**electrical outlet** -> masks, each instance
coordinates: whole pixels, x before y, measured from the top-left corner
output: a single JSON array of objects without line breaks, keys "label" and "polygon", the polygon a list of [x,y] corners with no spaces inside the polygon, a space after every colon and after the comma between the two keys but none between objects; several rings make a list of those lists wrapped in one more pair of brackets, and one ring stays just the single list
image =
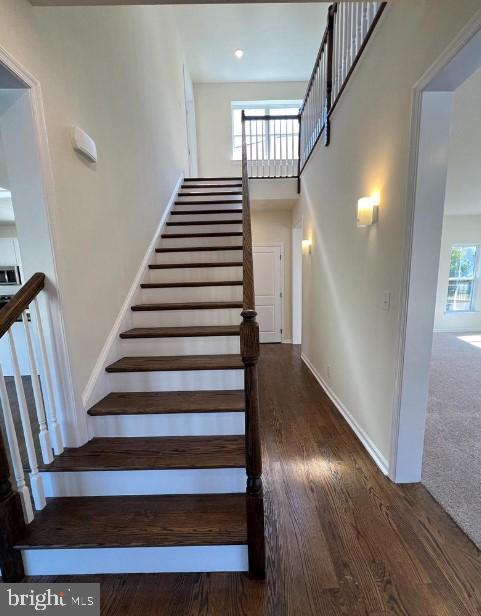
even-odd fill
[{"label": "electrical outlet", "polygon": [[391,292],[387,291],[385,291],[383,295],[383,306],[382,306],[384,311],[388,311],[390,310],[391,302]]}]

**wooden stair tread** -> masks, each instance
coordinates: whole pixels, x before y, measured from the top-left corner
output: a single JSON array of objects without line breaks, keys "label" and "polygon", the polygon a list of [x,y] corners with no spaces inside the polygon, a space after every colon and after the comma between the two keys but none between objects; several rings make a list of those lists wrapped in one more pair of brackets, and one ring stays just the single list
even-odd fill
[{"label": "wooden stair tread", "polygon": [[56,548],[135,547],[246,544],[245,498],[244,494],[211,494],[205,495],[118,496],[55,498],[49,499],[45,509],[36,513],[34,521],[26,527],[26,533],[17,541],[16,548]]},{"label": "wooden stair tread", "polygon": [[231,262],[199,262],[177,263],[172,263],[150,264],[149,267],[151,269],[182,269],[197,268],[220,267],[243,267],[243,261],[233,261]]},{"label": "wooden stair tread", "polygon": [[179,197],[202,196],[212,196],[219,195],[224,196],[237,195],[241,195],[243,194],[242,190],[235,190],[231,191],[205,191],[201,192],[189,191],[183,191],[179,192],[177,196]]},{"label": "wooden stair tread", "polygon": [[112,392],[89,409],[88,414],[92,416],[162,414],[189,413],[228,412],[242,412],[244,408],[244,392],[240,390],[206,390],[202,391],[133,392]]},{"label": "wooden stair tread", "polygon": [[233,436],[196,436],[95,438],[79,448],[68,448],[49,465],[40,465],[40,470],[47,472],[66,472],[124,470],[200,469],[211,468],[245,468],[245,449],[244,436]]},{"label": "wooden stair tread", "polygon": [[195,326],[173,327],[155,327],[133,328],[120,334],[122,339],[181,337],[225,336],[240,336],[240,325],[220,325],[218,326]]},{"label": "wooden stair tread", "polygon": [[237,225],[242,224],[242,220],[236,220],[229,219],[225,220],[211,220],[189,221],[173,221],[165,223],[168,226],[186,226],[205,225],[203,226],[210,225]]},{"label": "wooden stair tread", "polygon": [[240,355],[236,354],[219,354],[217,355],[193,355],[171,356],[144,356],[124,357],[106,367],[106,371],[110,373],[139,372],[172,371],[220,370],[238,370],[244,368]]},{"label": "wooden stair tread", "polygon": [[188,233],[183,234],[181,233],[167,234],[163,234],[160,236],[164,239],[189,238],[195,238],[218,237],[228,237],[241,236],[244,234],[240,231],[238,232],[211,232],[201,233],[203,232],[195,233]]},{"label": "wooden stair tread", "polygon": [[181,302],[138,304],[131,307],[131,311],[145,311],[188,310],[222,309],[227,309],[242,308],[244,304],[240,301],[226,301],[222,302]]},{"label": "wooden stair tread", "polygon": [[147,283],[142,283],[140,287],[144,289],[165,288],[201,287],[218,286],[243,286],[243,280],[236,280],[234,281],[212,281],[190,282]]},{"label": "wooden stair tread", "polygon": [[239,251],[244,250],[242,246],[223,245],[221,246],[200,246],[182,247],[160,248],[156,248],[156,253],[183,252],[197,252],[220,251]]},{"label": "wooden stair tread", "polygon": [[[211,209],[213,210],[205,209],[199,210],[172,210],[171,215],[194,215],[217,214],[231,214],[233,213],[242,215],[243,209]],[[193,224],[193,222],[190,223]]]}]

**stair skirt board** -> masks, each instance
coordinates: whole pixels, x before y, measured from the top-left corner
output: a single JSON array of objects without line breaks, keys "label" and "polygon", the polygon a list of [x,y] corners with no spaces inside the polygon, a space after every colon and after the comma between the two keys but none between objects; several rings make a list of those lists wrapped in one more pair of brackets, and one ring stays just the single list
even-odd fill
[{"label": "stair skirt board", "polygon": [[167,253],[156,253],[153,263],[161,264],[203,262],[207,263],[226,262],[232,261],[237,262],[242,261],[242,250],[227,250],[225,251],[207,251],[203,252],[199,251],[191,252]]},{"label": "stair skirt board", "polygon": [[240,337],[238,336],[216,336],[194,337],[160,338],[148,338],[122,339],[119,346],[122,356],[156,356],[165,355],[169,356],[180,355],[213,354],[240,354]]},{"label": "stair skirt board", "polygon": [[53,549],[21,549],[26,576],[47,575],[71,575],[112,573],[116,574],[127,573],[233,572],[248,571],[248,554],[246,545],[218,545],[214,546],[141,547],[127,548],[75,548]]},{"label": "stair skirt board", "polygon": [[243,289],[241,285],[234,285],[230,286],[216,286],[194,287],[176,287],[156,288],[142,289],[139,303],[164,303],[171,302],[175,303],[194,302],[198,301],[203,302],[236,301],[242,301],[243,295]]},{"label": "stair skirt board", "polygon": [[245,468],[207,468],[205,469],[170,469],[136,470],[76,471],[42,472],[46,497],[116,496],[127,495],[205,494],[216,493],[245,493],[246,473]]},{"label": "stair skirt board", "polygon": [[96,437],[145,437],[168,436],[202,436],[225,435],[243,435],[245,431],[245,415],[243,411],[228,411],[224,412],[184,413],[115,415],[95,416],[89,418],[89,423],[93,426]]},{"label": "stair skirt board", "polygon": [[239,325],[241,321],[241,308],[233,308],[231,309],[219,309],[185,310],[137,311],[132,313],[132,327],[160,327],[164,326],[168,327],[222,325]]}]

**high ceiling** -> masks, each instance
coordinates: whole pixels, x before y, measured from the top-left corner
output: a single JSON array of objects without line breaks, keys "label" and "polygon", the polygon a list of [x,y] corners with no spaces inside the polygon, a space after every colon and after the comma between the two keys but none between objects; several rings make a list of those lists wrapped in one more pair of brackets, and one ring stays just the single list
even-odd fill
[{"label": "high ceiling", "polygon": [[[309,78],[326,25],[328,2],[312,3],[197,5],[176,6],[175,10],[193,82],[282,81],[303,81]],[[234,51],[240,47],[245,53],[241,61],[234,56]]]}]

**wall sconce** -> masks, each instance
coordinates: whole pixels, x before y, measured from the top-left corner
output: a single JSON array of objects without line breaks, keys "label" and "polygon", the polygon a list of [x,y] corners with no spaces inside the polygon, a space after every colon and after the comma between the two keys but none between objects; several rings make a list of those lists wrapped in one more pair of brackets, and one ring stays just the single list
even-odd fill
[{"label": "wall sconce", "polygon": [[356,222],[358,228],[370,226],[378,221],[378,209],[380,202],[380,195],[378,191],[369,197],[363,197],[358,200],[357,209],[357,217]]},{"label": "wall sconce", "polygon": [[308,239],[304,239],[306,240],[302,240],[302,248],[304,253],[306,254],[306,253],[310,255],[312,254],[312,240]]}]

